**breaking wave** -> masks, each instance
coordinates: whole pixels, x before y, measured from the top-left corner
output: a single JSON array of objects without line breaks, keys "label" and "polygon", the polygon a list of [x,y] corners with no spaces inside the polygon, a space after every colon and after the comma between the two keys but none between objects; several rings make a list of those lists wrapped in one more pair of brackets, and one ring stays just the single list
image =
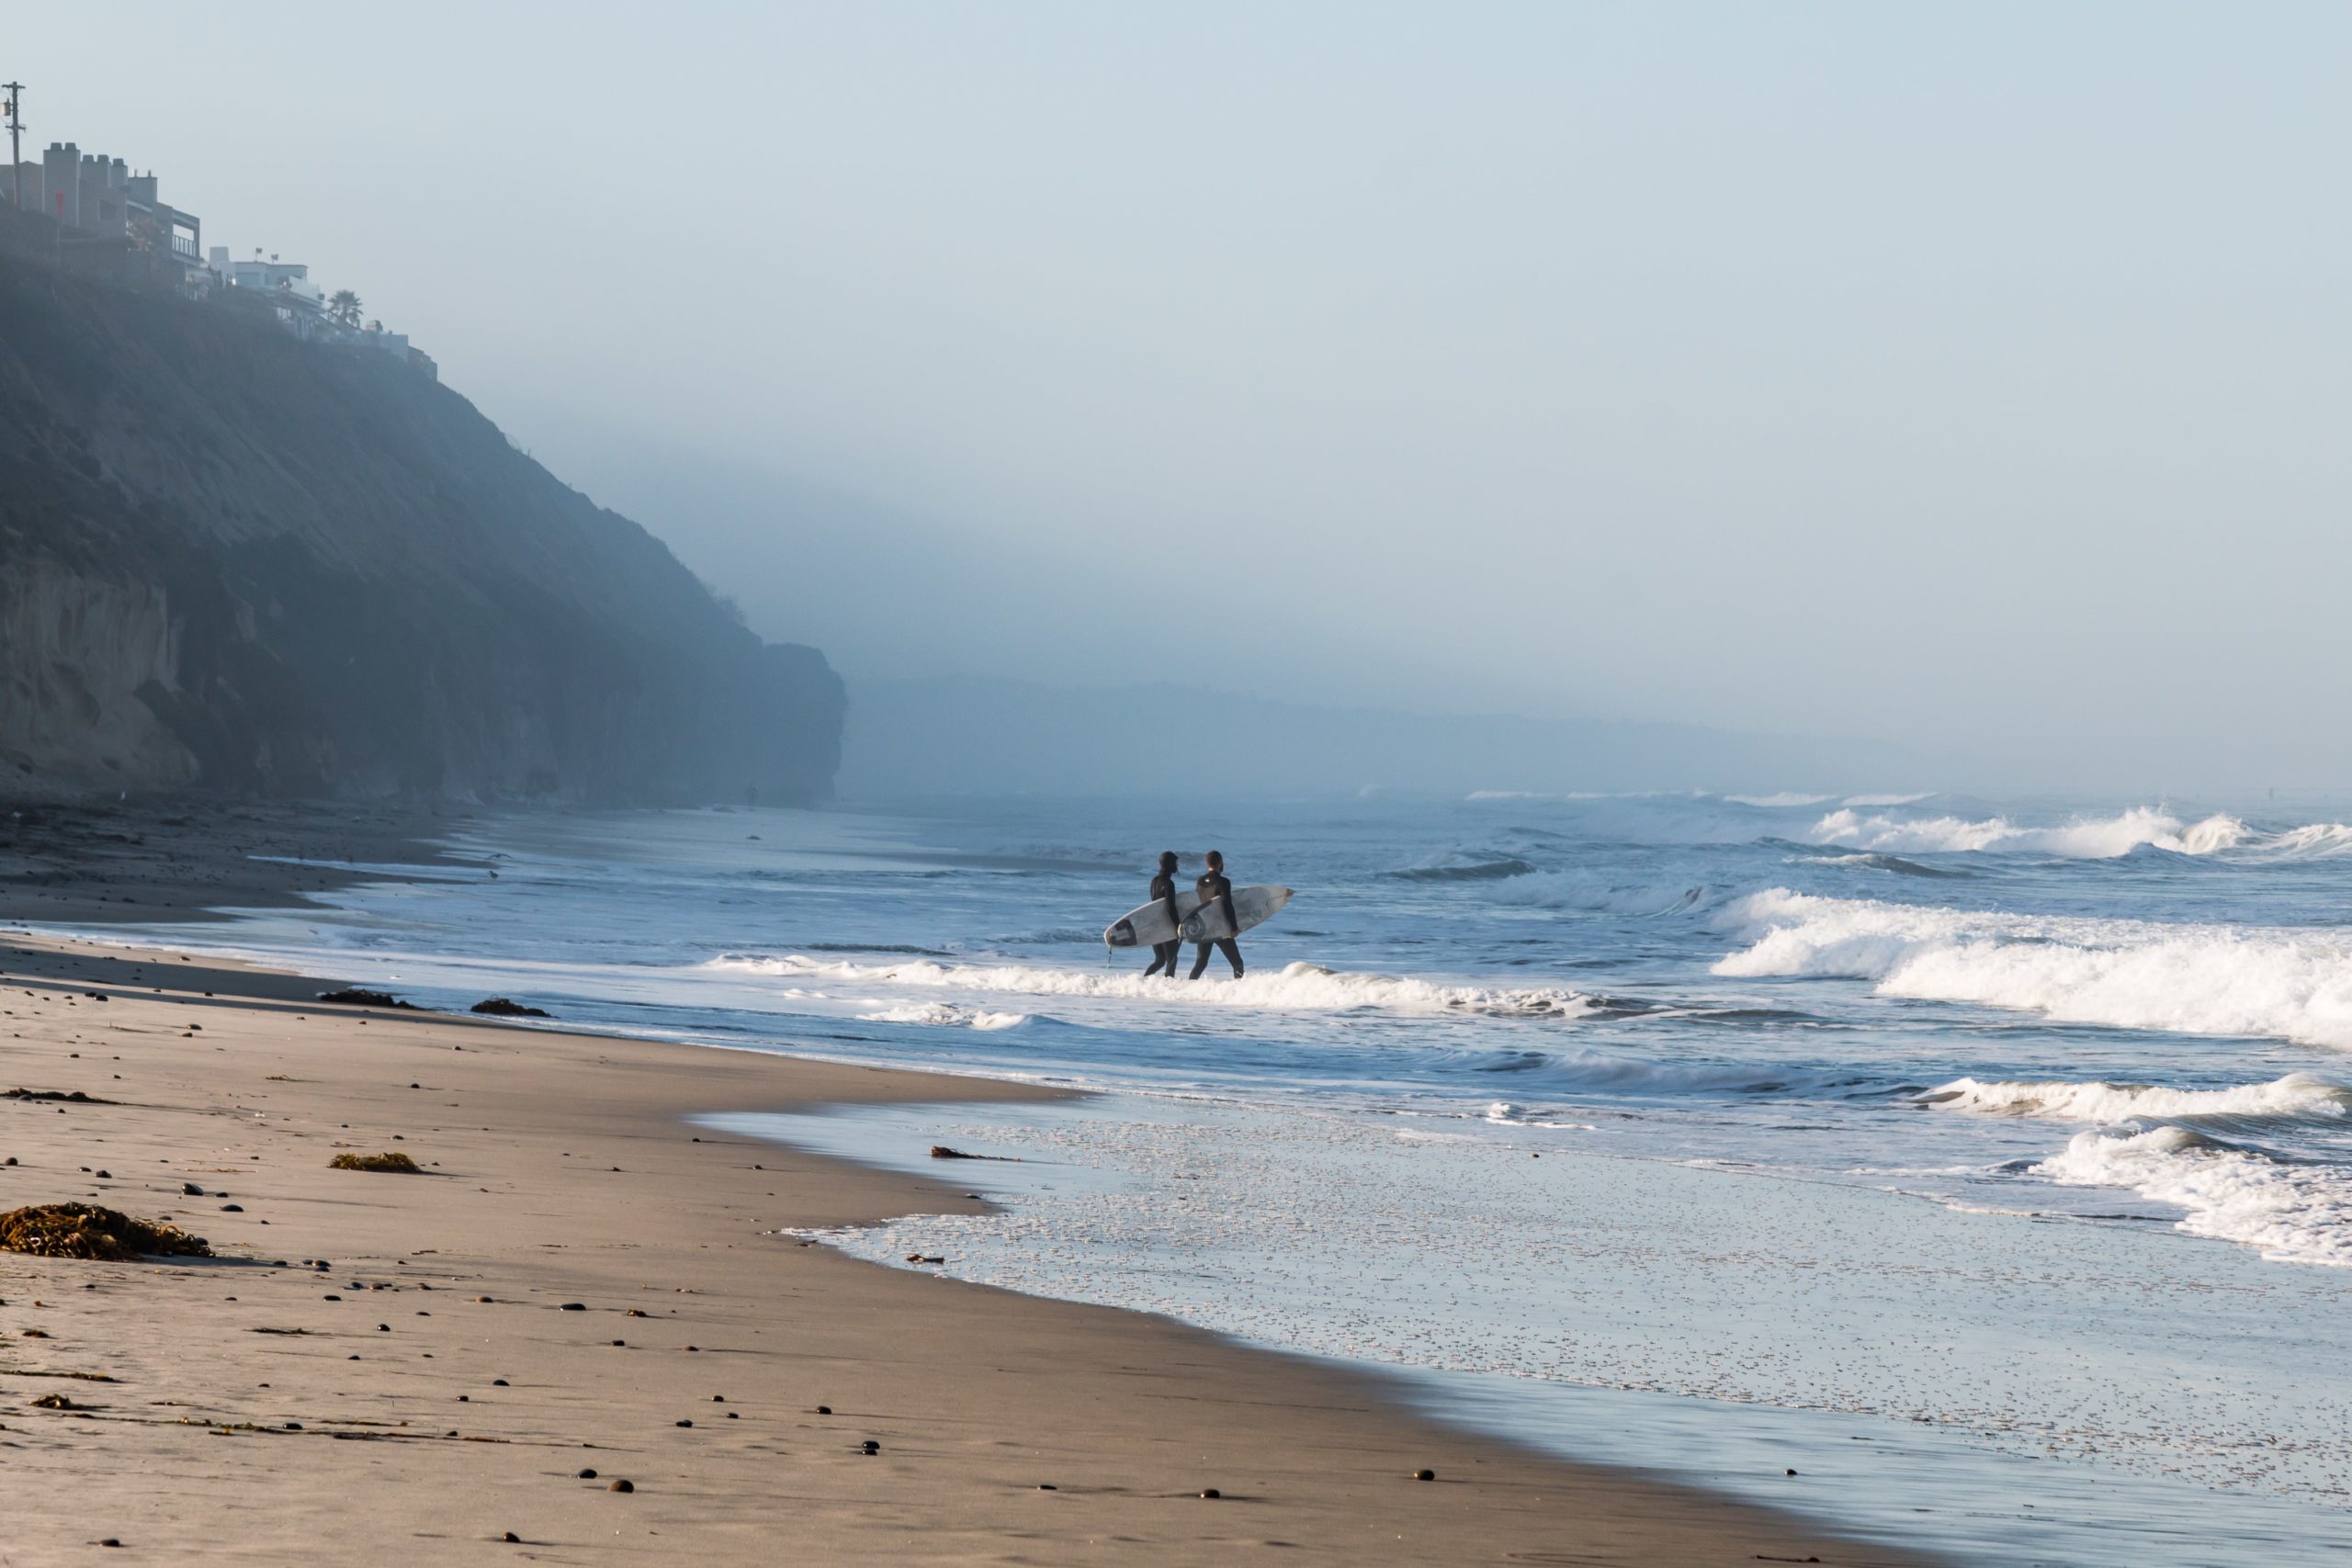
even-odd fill
[{"label": "breaking wave", "polygon": [[2033,1168],[2033,1172],[2063,1184],[2121,1189],[2187,1211],[2177,1228],[2185,1232],[2254,1246],[2275,1260],[2352,1267],[2352,1172],[2339,1165],[2284,1160],[2182,1127],[2165,1126],[2143,1132],[2076,1134],[2063,1152]]},{"label": "breaking wave", "polygon": [[1731,803],[1763,808],[1783,808],[1818,805],[1834,797],[1830,795],[1780,792],[1768,795],[1725,795],[1722,798]]},{"label": "breaking wave", "polygon": [[2215,1089],[2185,1089],[2099,1081],[1984,1082],[1963,1077],[1918,1097],[1918,1102],[1989,1114],[2111,1124],[2141,1119],[2246,1123],[2267,1121],[2341,1121],[2352,1115],[2352,1089],[2297,1072],[2268,1082]]},{"label": "breaking wave", "polygon": [[1897,852],[1975,852],[2038,853],[2081,859],[2114,858],[2146,845],[2188,855],[2209,854],[2239,847],[2256,835],[2238,818],[2218,814],[2188,825],[2157,808],[2136,807],[2112,818],[2080,819],[2056,827],[2020,827],[2003,818],[1973,820],[1951,816],[1910,820],[1842,808],[1826,815],[1811,830],[1811,841],[1867,851]]},{"label": "breaking wave", "polygon": [[1872,981],[1880,994],[2032,1010],[2062,1021],[2209,1034],[2266,1036],[2352,1050],[2352,948],[2346,938],[2300,931],[2015,915],[1815,897],[1777,889],[1742,898],[1717,919],[1751,942],[1713,964],[1713,974],[1728,976],[1834,976]]},{"label": "breaking wave", "polygon": [[1337,971],[1305,963],[1294,963],[1278,971],[1252,971],[1238,980],[1219,978],[1194,984],[1148,979],[1136,974],[924,961],[881,964],[831,961],[797,953],[781,955],[729,954],[709,961],[704,967],[800,980],[1016,995],[1143,1000],[1232,1008],[1334,1010],[1363,1009],[1438,1015],[1470,1013],[1504,1017],[1575,1018],[1599,1010],[1595,999],[1584,993],[1561,987],[1511,988],[1445,984],[1407,976]]}]

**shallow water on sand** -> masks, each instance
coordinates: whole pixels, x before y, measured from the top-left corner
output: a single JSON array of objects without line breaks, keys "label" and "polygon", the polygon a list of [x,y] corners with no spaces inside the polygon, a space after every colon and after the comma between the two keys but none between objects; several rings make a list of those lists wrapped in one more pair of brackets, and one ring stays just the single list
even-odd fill
[{"label": "shallow water on sand", "polygon": [[[1236,811],[1028,805],[942,815],[708,811],[498,819],[460,844],[471,870],[335,894],[331,907],[182,933],[188,942],[309,963],[432,1003],[512,993],[590,1027],[1107,1089],[1104,1099],[1047,1110],[865,1112],[752,1128],[888,1161],[945,1141],[1020,1159],[954,1169],[1006,1202],[995,1217],[916,1220],[838,1239],[875,1258],[944,1254],[950,1271],[1030,1291],[1158,1309],[1269,1343],[1408,1369],[1441,1405],[1585,1454],[1685,1472],[1807,1509],[2011,1561],[2277,1562],[2316,1553],[2342,1531],[2352,1470],[2352,835],[2337,809],[1683,795],[1271,805]],[[1152,853],[1224,847],[1237,878],[1299,888],[1282,918],[1244,938],[1248,977],[1144,982],[1138,954],[1104,959],[1100,929],[1137,901]]]}]

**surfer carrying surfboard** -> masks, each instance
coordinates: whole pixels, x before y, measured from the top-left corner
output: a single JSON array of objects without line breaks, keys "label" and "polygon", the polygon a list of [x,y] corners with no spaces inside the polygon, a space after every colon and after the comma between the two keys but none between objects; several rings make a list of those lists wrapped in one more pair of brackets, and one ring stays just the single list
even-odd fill
[{"label": "surfer carrying surfboard", "polygon": [[[1234,907],[1232,885],[1224,874],[1224,860],[1220,851],[1211,850],[1206,853],[1204,873],[1195,881],[1201,911],[1204,912],[1216,905],[1225,931],[1236,934],[1241,927]],[[1231,965],[1236,979],[1242,977],[1245,968],[1234,934],[1230,934],[1199,942],[1189,979],[1200,979],[1207,965],[1212,947],[1221,951]]]},{"label": "surfer carrying surfboard", "polygon": [[1174,977],[1182,946],[1181,934],[1182,917],[1176,900],[1175,876],[1179,867],[1179,858],[1174,852],[1162,852],[1159,858],[1159,872],[1150,882],[1148,897],[1165,908],[1170,926],[1181,935],[1165,942],[1154,943],[1152,963],[1144,973],[1146,977],[1163,972],[1170,978]]}]

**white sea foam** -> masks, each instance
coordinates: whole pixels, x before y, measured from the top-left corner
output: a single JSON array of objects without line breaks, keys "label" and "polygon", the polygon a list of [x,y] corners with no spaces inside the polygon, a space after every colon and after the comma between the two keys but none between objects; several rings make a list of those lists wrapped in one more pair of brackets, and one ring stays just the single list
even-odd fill
[{"label": "white sea foam", "polygon": [[1887,807],[1911,805],[1929,797],[1937,792],[1928,791],[1910,794],[1867,794],[1849,795],[1840,803],[1846,807]]},{"label": "white sea foam", "polygon": [[1583,993],[1561,987],[1511,988],[1445,984],[1404,976],[1333,970],[1296,962],[1278,971],[1252,971],[1240,979],[1215,978],[1193,984],[1147,979],[1133,972],[1082,971],[1015,964],[948,964],[920,960],[885,964],[825,960],[797,953],[779,955],[730,954],[708,962],[707,967],[797,979],[819,979],[835,983],[1003,994],[1133,999],[1233,1008],[1318,1010],[1373,1009],[1410,1013],[1574,1017],[1591,1011],[1596,1004]]},{"label": "white sea foam", "polygon": [[995,1011],[937,1002],[893,1006],[876,1012],[857,1015],[862,1021],[901,1023],[940,1027],[963,1027],[983,1032],[994,1032],[1012,1028],[1028,1021],[1028,1015],[1016,1012]]},{"label": "white sea foam", "polygon": [[1732,803],[1764,808],[1781,808],[1818,805],[1834,797],[1829,795],[1780,792],[1767,795],[1726,795],[1722,798]]},{"label": "white sea foam", "polygon": [[1529,1111],[1509,1101],[1498,1101],[1489,1106],[1482,1120],[1493,1124],[1521,1126],[1551,1130],[1600,1131],[1595,1123],[1554,1119],[1553,1113]]},{"label": "white sea foam", "polygon": [[1996,852],[2040,853],[2083,859],[2113,858],[2146,845],[2195,856],[2237,848],[2255,835],[2241,820],[2218,813],[2189,825],[2157,808],[2135,807],[2111,818],[2078,819],[2057,827],[2019,826],[1999,817],[1976,821],[1951,816],[1915,819],[1864,815],[1847,807],[1826,814],[1810,831],[1811,841],[1870,851],[1900,852]]},{"label": "white sea foam", "polygon": [[2211,1034],[2259,1035],[2352,1049],[2352,939],[2302,931],[2025,916],[1815,897],[1776,889],[1740,899],[1717,920],[1751,942],[1713,964],[1713,973],[1725,976],[1820,976],[1871,980],[1883,995],[1959,1001],[2037,1011],[2060,1021]]},{"label": "white sea foam", "polygon": [[2255,1246],[2269,1258],[2352,1267],[2352,1172],[2340,1166],[2308,1162],[2288,1163],[2180,1127],[2166,1126],[2137,1133],[2081,1132],[2063,1152],[2033,1168],[2038,1173],[2062,1184],[2127,1189],[2154,1201],[2177,1205],[2187,1212],[2178,1227],[2184,1231]]},{"label": "white sea foam", "polygon": [[1921,1102],[1989,1114],[2111,1124],[2138,1119],[2341,1120],[2352,1113],[2352,1089],[2297,1072],[2268,1082],[2218,1089],[2190,1090],[2098,1081],[1984,1082],[1963,1077],[1921,1096]]}]

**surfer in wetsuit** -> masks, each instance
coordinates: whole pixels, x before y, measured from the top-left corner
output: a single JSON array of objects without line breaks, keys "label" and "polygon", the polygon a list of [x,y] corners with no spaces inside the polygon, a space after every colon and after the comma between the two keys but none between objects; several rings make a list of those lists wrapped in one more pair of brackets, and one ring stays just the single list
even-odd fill
[{"label": "surfer in wetsuit", "polygon": [[1150,883],[1148,897],[1160,903],[1181,936],[1154,945],[1152,964],[1144,973],[1146,978],[1163,971],[1170,979],[1174,976],[1182,945],[1181,938],[1182,919],[1175,898],[1175,879],[1180,859],[1174,852],[1163,852],[1159,858],[1159,871]]},{"label": "surfer in wetsuit", "polygon": [[[1202,912],[1204,916],[1213,905],[1220,907],[1228,931],[1238,932],[1239,924],[1232,899],[1232,886],[1224,874],[1222,852],[1213,850],[1207,852],[1205,871],[1195,882]],[[1241,978],[1245,967],[1233,934],[1199,943],[1189,978],[1200,979],[1207,965],[1212,947],[1221,951],[1231,965],[1235,978]]]}]

